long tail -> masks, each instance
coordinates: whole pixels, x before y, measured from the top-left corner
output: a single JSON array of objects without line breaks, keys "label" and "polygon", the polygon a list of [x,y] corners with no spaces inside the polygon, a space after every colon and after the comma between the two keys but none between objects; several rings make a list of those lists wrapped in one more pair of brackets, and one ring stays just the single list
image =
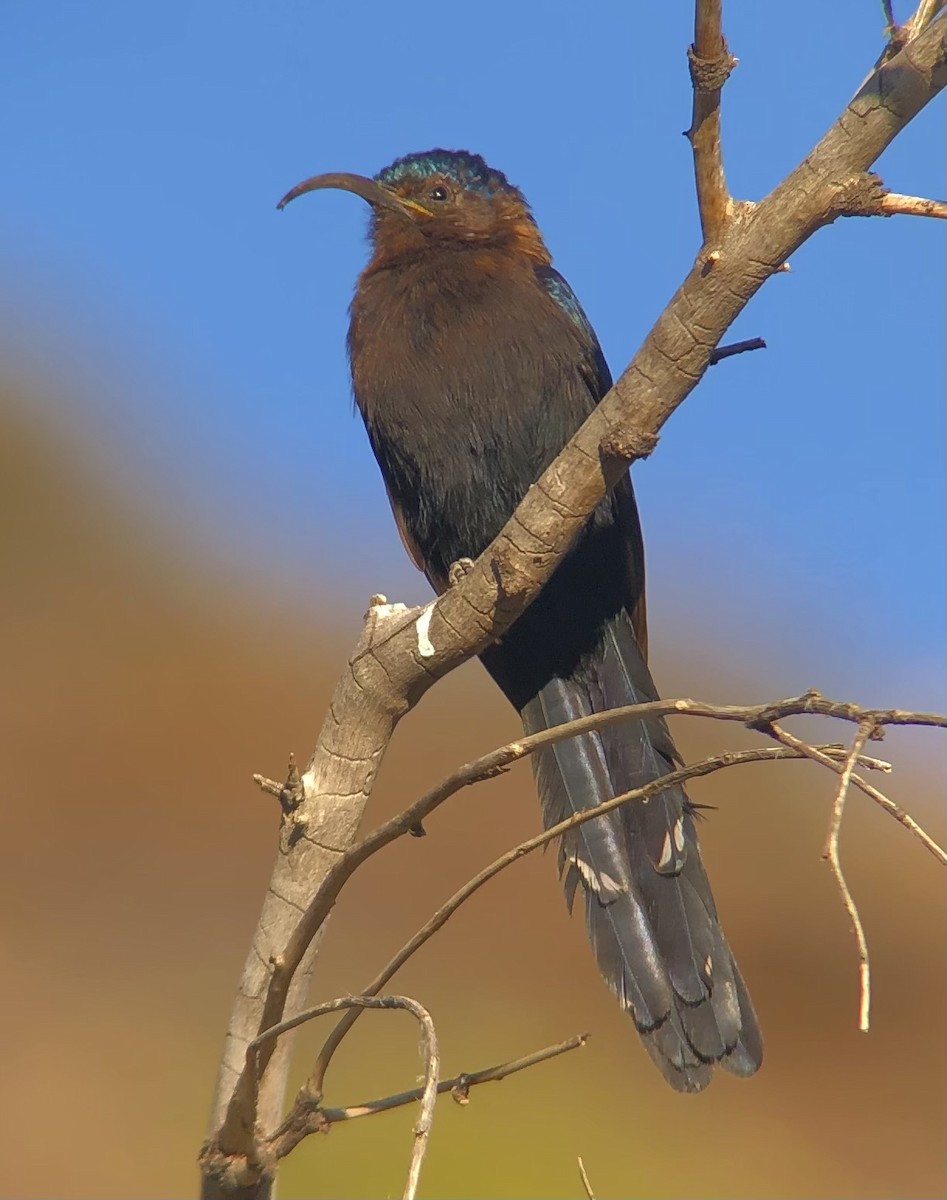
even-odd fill
[{"label": "long tail", "polygon": [[[700,1091],[710,1080],[714,1063],[737,1075],[751,1075],[762,1062],[762,1040],[751,1001],[722,931],[697,842],[693,811],[682,787],[673,786],[646,801],[633,801],[582,825],[560,842],[559,863],[570,912],[579,886],[584,892],[588,933],[602,976],[633,1019],[647,1050],[671,1086],[683,1092]],[[652,719],[622,724],[559,743],[533,757],[546,827],[611,797],[654,780],[674,769],[678,757],[664,720]],[[553,678],[520,710],[527,732],[534,732],[592,713],[658,697],[627,617],[621,613],[608,622],[598,649],[571,678]]]}]

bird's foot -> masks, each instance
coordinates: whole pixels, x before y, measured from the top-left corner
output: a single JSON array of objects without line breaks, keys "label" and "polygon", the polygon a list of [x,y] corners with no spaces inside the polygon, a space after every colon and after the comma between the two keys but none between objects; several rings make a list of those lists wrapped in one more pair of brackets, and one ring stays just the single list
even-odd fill
[{"label": "bird's foot", "polygon": [[467,557],[459,559],[451,564],[449,569],[448,576],[449,582],[451,586],[455,586],[461,582],[470,572],[474,566],[474,560]]}]

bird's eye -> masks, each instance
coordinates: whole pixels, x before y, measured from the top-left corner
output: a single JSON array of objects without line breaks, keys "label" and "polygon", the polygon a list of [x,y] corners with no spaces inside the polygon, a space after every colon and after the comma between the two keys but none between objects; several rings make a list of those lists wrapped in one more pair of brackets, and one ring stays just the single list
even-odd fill
[{"label": "bird's eye", "polygon": [[431,189],[429,196],[430,199],[436,201],[444,201],[448,199],[449,195],[448,189],[442,185],[438,185]]}]

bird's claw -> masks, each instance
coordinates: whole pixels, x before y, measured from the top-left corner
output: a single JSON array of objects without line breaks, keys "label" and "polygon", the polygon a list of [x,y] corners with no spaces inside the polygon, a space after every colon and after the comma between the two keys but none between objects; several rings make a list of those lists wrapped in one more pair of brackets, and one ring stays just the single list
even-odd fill
[{"label": "bird's claw", "polygon": [[449,582],[451,586],[455,586],[461,582],[470,572],[474,566],[474,560],[468,557],[464,557],[457,560],[450,565],[448,573]]}]

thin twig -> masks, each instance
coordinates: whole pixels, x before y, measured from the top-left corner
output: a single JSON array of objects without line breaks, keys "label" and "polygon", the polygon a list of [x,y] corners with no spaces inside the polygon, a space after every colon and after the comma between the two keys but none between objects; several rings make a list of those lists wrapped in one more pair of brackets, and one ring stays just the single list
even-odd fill
[{"label": "thin twig", "polygon": [[[712,349],[767,278],[816,230],[833,218],[832,197],[840,181],[865,170],[945,84],[943,21],[928,18],[941,7],[940,0],[925,0],[918,13],[909,53],[896,54],[852,100],[807,155],[758,206],[715,269],[690,271],[626,370],[560,456],[548,468],[466,579],[440,597],[424,630],[435,655],[418,657],[419,629],[409,613],[398,635],[379,639],[369,654],[361,644],[352,661],[364,654],[330,708],[317,751],[323,760],[356,764],[342,772],[313,770],[306,800],[320,836],[327,813],[343,812],[327,842],[333,856],[354,842],[357,822],[396,720],[414,704],[430,684],[498,638],[536,596],[596,506],[624,473],[623,463],[603,463],[600,447],[619,430],[624,441],[648,452],[665,424],[699,382]],[[306,834],[284,854],[282,845],[235,1001],[214,1101],[211,1129],[201,1167],[209,1194],[230,1170],[252,1177],[246,1187],[264,1180],[253,1160],[284,1084],[270,1086],[279,1072],[270,1071],[259,1108],[259,1078],[248,1077],[241,1051],[250,1036],[281,1020],[305,948],[313,942],[312,926],[296,931],[299,896],[311,894],[311,881],[325,878],[325,860],[307,861],[293,850],[320,842]],[[549,502],[558,495],[568,498],[567,506]],[[304,830],[305,810],[293,830]],[[260,976],[273,963],[269,980]]]},{"label": "thin twig", "polygon": [[579,1156],[577,1160],[579,1174],[587,1200],[595,1200],[595,1196],[581,1156]]},{"label": "thin twig", "polygon": [[416,1018],[421,1028],[420,1050],[425,1064],[425,1086],[413,1092],[410,1099],[421,1099],[420,1113],[414,1128],[414,1141],[403,1200],[414,1200],[428,1143],[438,1091],[439,1057],[436,1033],[431,1016],[425,1008],[413,999],[403,996],[360,995],[343,997],[306,1010],[270,1028],[251,1042],[247,1048],[248,1061],[266,1043],[310,1020],[339,1010],[396,1009],[407,1011]]},{"label": "thin twig", "polygon": [[[355,1105],[338,1108],[323,1107],[304,1088],[300,1093],[291,1112],[267,1144],[275,1158],[284,1158],[307,1134],[330,1125],[384,1112],[415,1102],[422,1097],[423,1088],[414,1089]],[[450,1093],[458,1104],[467,1105],[470,1088],[484,1083],[501,1081],[509,1076],[584,1046],[590,1035],[585,1033],[522,1057],[473,1072],[465,1072],[437,1083],[437,1095]]]},{"label": "thin twig", "polygon": [[[910,40],[910,52],[894,56],[844,109],[797,166],[756,207],[728,244],[728,254],[709,271],[696,263],[650,330],[632,361],[558,457],[546,469],[461,583],[441,594],[423,628],[434,655],[419,655],[420,620],[406,613],[401,630],[349,671],[325,722],[318,749],[320,771],[307,772],[306,804],[291,832],[302,831],[293,845],[281,847],[233,1008],[213,1103],[211,1130],[202,1155],[202,1175],[209,1189],[234,1164],[251,1163],[282,1087],[283,1075],[272,1073],[260,1108],[260,1079],[248,1076],[241,1049],[250,1037],[283,1017],[293,980],[318,928],[298,919],[296,905],[283,900],[288,887],[294,897],[328,874],[328,858],[297,853],[299,847],[322,844],[303,822],[336,826],[326,844],[343,851],[355,838],[355,826],[395,724],[433,682],[492,643],[518,618],[568,552],[594,509],[624,475],[625,461],[602,458],[602,444],[618,435],[638,459],[652,450],[665,424],[703,377],[711,350],[782,261],[838,214],[833,203],[839,180],[865,173],[900,132],[945,85],[944,23],[940,15]],[[311,861],[315,873],[303,872],[301,863]],[[262,970],[277,963],[265,979]]]},{"label": "thin twig", "polygon": [[[463,886],[427,921],[363,990],[364,995],[375,995],[396,973],[449,919],[459,907],[494,876],[520,858],[575,827],[633,800],[644,799],[678,783],[736,765],[778,759],[798,759],[807,757],[801,749],[759,747],[753,749],[723,753],[670,773],[646,785],[610,799],[595,807],[574,815],[515,847],[486,867]],[[357,1010],[344,1015],[329,1035],[316,1060],[306,1090],[313,1095],[321,1094],[327,1069],[336,1050],[359,1016]],[[832,754],[844,762],[845,748],[824,745],[821,749],[828,763],[833,761]],[[861,760],[861,765],[871,768],[877,760]]]},{"label": "thin twig", "polygon": [[[892,709],[888,710],[866,709],[854,703],[831,701],[813,689],[801,695],[773,703],[750,706],[714,705],[688,699],[649,702],[592,715],[518,740],[465,765],[396,817],[389,820],[343,854],[323,876],[323,880],[292,932],[274,968],[267,991],[258,1033],[276,1024],[282,1015],[285,992],[297,966],[337,900],[344,885],[360,864],[397,838],[416,830],[422,820],[462,787],[495,774],[541,747],[626,720],[675,714],[736,722],[765,731],[772,720],[803,714],[830,716],[854,722],[870,717],[877,725],[912,724],[947,727],[947,715]],[[228,1111],[228,1129],[240,1131],[255,1111],[258,1090],[272,1050],[271,1045],[263,1045],[257,1057],[247,1062],[234,1087]],[[872,794],[936,854],[944,853],[918,826],[879,791]],[[313,1080],[313,1092],[322,1091],[322,1075],[317,1067]],[[355,1010],[339,1024],[347,1030],[359,1014]],[[866,786],[856,777],[855,781],[864,791]]]},{"label": "thin twig", "polygon": [[695,27],[694,42],[688,54],[694,96],[691,127],[687,132],[693,151],[696,189],[704,246],[713,246],[719,243],[733,211],[733,201],[729,193],[724,172],[720,130],[720,100],[722,87],[736,63],[728,48],[722,32],[722,0],[699,0],[695,6]]},{"label": "thin twig", "polygon": [[880,207],[882,215],[905,215],[947,219],[947,202],[943,201],[906,195],[890,192],[886,192],[880,200]]},{"label": "thin twig", "polygon": [[913,830],[943,863],[947,863],[947,854],[897,805],[854,773],[854,768],[864,744],[878,728],[868,717],[861,722],[845,761],[841,764],[826,757],[818,748],[808,745],[773,722],[768,732],[787,748],[798,749],[807,757],[836,772],[840,775],[823,858],[829,863],[843,903],[851,920],[856,939],[859,961],[859,1029],[865,1033],[869,1031],[871,988],[869,952],[861,918],[842,871],[838,851],[839,830],[849,787],[852,782],[903,823]]},{"label": "thin twig", "polygon": [[716,348],[711,352],[709,365],[712,366],[727,358],[747,352],[766,348],[766,341],[760,337],[729,344]]},{"label": "thin twig", "polygon": [[[914,835],[942,865],[947,865],[947,852],[899,805],[858,775],[852,774],[851,782]],[[767,733],[788,749],[793,749],[809,759],[838,773],[843,769],[842,763],[826,755],[824,747],[814,747],[791,734],[774,722],[771,726],[759,726],[760,730]],[[870,719],[867,709],[865,719]]]},{"label": "thin twig", "polygon": [[399,814],[382,824],[349,850],[329,869],[299,922],[283,957],[285,963],[296,961],[331,911],[348,879],[362,863],[396,839],[418,829],[423,820],[460,789],[496,775],[539,748],[628,720],[673,715],[691,716],[740,723],[753,728],[765,728],[769,721],[802,714],[834,717],[856,723],[870,717],[878,726],[912,724],[947,728],[947,716],[936,713],[867,709],[853,703],[829,700],[813,689],[801,695],[773,703],[750,706],[714,705],[690,699],[660,700],[617,708],[604,713],[598,713],[521,738],[465,764]]},{"label": "thin twig", "polygon": [[[281,1125],[266,1143],[275,1160],[285,1157],[310,1133],[327,1129],[329,1125],[373,1115],[415,1102],[422,1097],[423,1089],[417,1088],[359,1104],[340,1108],[322,1107],[320,1097],[312,1095],[305,1086],[299,1093],[292,1109]],[[469,1088],[483,1083],[500,1081],[513,1074],[583,1046],[590,1035],[582,1034],[522,1057],[473,1072],[464,1072],[437,1084],[437,1094],[451,1093],[455,1101],[463,1105],[468,1102]]]},{"label": "thin twig", "polygon": [[859,1030],[868,1033],[870,1026],[871,981],[869,953],[863,925],[859,912],[842,870],[839,853],[839,837],[846,800],[855,764],[859,754],[876,728],[867,720],[861,724],[853,740],[838,781],[823,857],[829,864],[842,900],[852,922],[858,950],[860,987],[859,1018]]}]

